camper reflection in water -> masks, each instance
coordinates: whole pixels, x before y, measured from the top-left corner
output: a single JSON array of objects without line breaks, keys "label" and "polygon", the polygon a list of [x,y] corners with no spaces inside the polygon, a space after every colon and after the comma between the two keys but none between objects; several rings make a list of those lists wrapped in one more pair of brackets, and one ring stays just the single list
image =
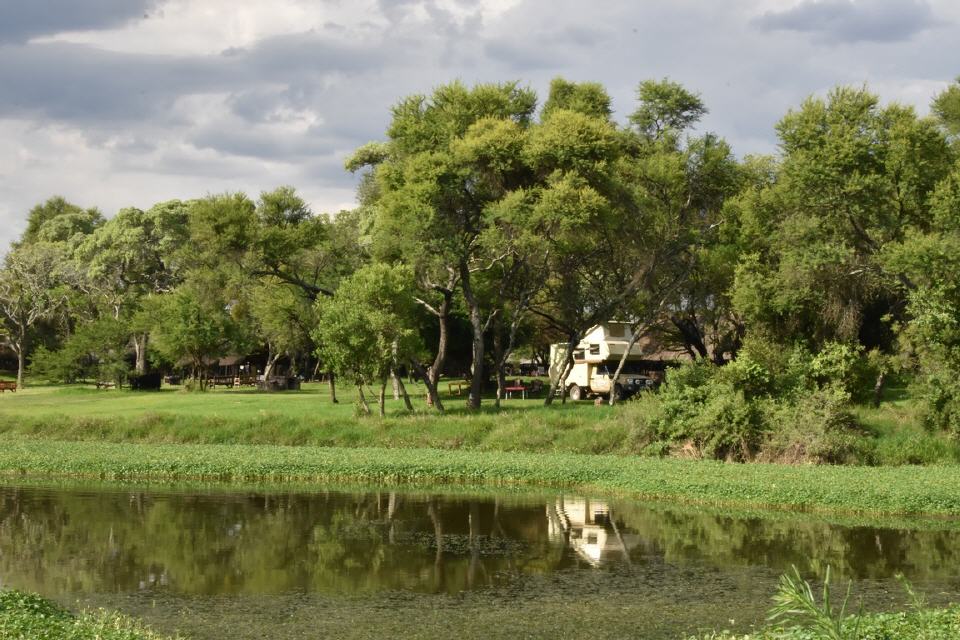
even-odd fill
[{"label": "camper reflection in water", "polygon": [[622,525],[618,524],[606,502],[577,497],[559,496],[555,503],[547,505],[548,529],[550,539],[558,543],[567,544],[584,560],[595,567],[606,561],[630,562],[629,551],[640,543],[639,535],[622,531]]}]

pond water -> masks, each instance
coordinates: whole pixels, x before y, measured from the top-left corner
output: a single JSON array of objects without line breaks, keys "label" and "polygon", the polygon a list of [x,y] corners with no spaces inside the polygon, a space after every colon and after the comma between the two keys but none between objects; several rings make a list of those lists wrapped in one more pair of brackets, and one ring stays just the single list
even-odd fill
[{"label": "pond water", "polygon": [[0,487],[0,587],[32,590],[72,607],[108,607],[141,617],[159,631],[183,633],[191,638],[352,638],[681,637],[706,629],[725,628],[745,631],[762,624],[780,574],[796,564],[809,579],[821,576],[829,564],[840,581],[854,580],[854,594],[871,610],[901,605],[905,596],[893,576],[900,571],[936,605],[960,600],[960,523],[953,521],[898,522],[891,528],[832,523],[804,514],[739,514],[568,494],[449,494],[332,489],[308,492],[105,485],[13,486]]}]

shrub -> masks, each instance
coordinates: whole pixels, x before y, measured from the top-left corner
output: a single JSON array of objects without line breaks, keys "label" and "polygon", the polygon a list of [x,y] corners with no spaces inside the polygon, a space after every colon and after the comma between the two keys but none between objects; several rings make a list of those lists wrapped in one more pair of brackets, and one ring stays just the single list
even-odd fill
[{"label": "shrub", "polygon": [[873,461],[869,442],[860,431],[856,419],[851,410],[848,393],[842,389],[834,386],[812,392],[808,395],[790,402],[765,402],[763,408],[766,422],[771,425],[767,439],[763,444],[761,458],[767,461],[835,463],[860,463]]}]

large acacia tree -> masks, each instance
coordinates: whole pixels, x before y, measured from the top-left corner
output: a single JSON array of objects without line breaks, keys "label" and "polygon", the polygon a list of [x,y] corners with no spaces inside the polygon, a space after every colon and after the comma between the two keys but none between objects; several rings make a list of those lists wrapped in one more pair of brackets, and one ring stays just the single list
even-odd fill
[{"label": "large acacia tree", "polygon": [[[374,166],[375,186],[370,204],[375,209],[374,233],[381,237],[393,235],[408,247],[397,252],[415,265],[423,289],[439,298],[439,307],[425,301],[441,322],[441,344],[430,376],[435,380],[442,366],[451,289],[460,286],[472,332],[472,377],[469,405],[479,408],[484,377],[485,334],[496,310],[486,307],[477,285],[477,273],[491,268],[500,256],[487,253],[480,239],[489,223],[489,207],[525,181],[528,173],[521,156],[525,131],[531,124],[536,102],[534,93],[513,83],[477,85],[469,88],[457,82],[438,87],[430,96],[417,95],[406,98],[395,106],[385,145],[363,147],[347,165],[354,170],[366,165]],[[410,249],[420,254],[425,259],[410,259]]]}]

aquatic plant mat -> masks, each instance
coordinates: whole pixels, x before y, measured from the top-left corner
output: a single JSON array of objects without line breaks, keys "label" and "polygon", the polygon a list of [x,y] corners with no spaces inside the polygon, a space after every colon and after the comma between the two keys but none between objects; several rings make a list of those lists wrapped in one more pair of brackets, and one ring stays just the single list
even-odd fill
[{"label": "aquatic plant mat", "polygon": [[260,445],[167,445],[2,439],[0,443],[0,472],[9,476],[54,476],[109,479],[201,480],[240,482],[359,482],[378,485],[402,484],[518,486],[568,488],[674,502],[741,508],[768,508],[850,514],[960,516],[960,468],[953,466],[854,467],[741,464],[615,456],[400,449],[300,447]]}]

